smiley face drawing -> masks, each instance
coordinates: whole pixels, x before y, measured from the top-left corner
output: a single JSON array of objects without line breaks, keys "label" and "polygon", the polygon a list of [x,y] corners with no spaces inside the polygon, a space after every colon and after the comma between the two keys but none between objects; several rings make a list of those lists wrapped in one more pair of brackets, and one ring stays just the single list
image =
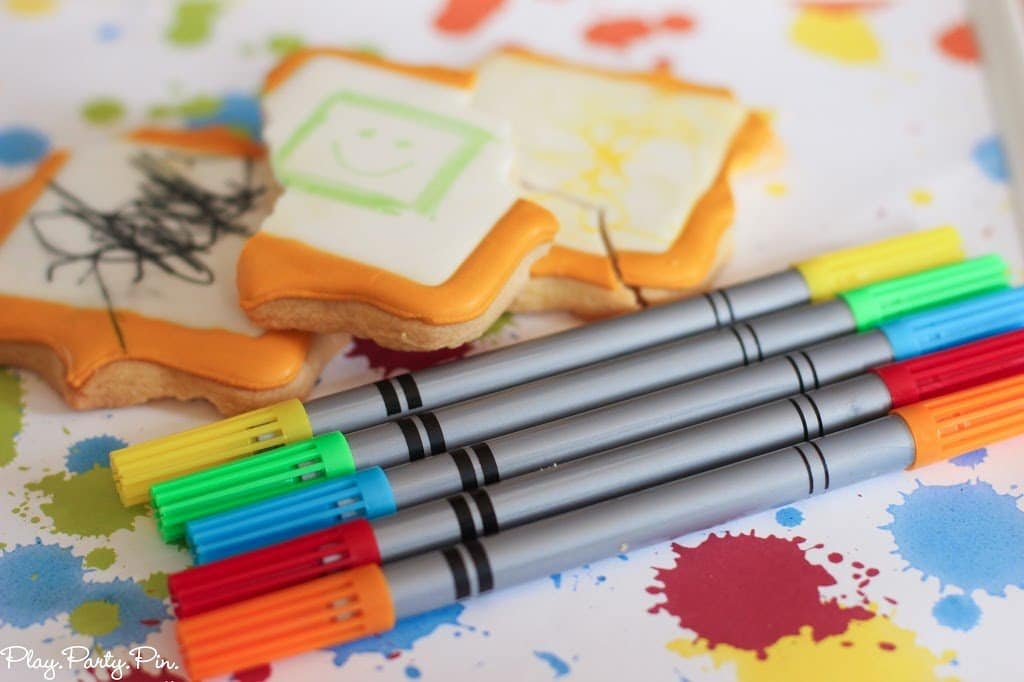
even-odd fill
[{"label": "smiley face drawing", "polygon": [[412,211],[430,217],[468,165],[492,137],[487,131],[452,116],[422,109],[404,103],[350,91],[339,91],[323,100],[273,157],[276,175],[284,186],[385,213]]}]

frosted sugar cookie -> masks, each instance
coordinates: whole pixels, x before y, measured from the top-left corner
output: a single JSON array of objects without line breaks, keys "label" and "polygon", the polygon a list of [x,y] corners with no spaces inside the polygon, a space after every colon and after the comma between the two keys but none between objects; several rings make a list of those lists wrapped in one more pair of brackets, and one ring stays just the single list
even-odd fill
[{"label": "frosted sugar cookie", "polygon": [[512,48],[489,57],[479,67],[473,105],[511,120],[519,175],[529,197],[556,213],[561,225],[553,250],[533,267],[531,283],[517,305],[528,308],[561,307],[568,299],[571,309],[585,313],[616,312],[636,305],[634,294],[646,302],[675,297],[701,287],[729,253],[728,233],[734,210],[728,175],[740,157],[764,142],[768,128],[724,90],[685,83],[663,73],[624,73],[573,65]]},{"label": "frosted sugar cookie", "polygon": [[343,335],[313,335],[303,332],[266,332],[252,325],[237,305],[235,266],[240,249],[265,216],[272,196],[272,182],[262,148],[220,128],[203,131],[142,130],[123,138],[50,155],[27,182],[0,194],[0,339],[0,362],[36,371],[74,407],[83,409],[129,405],[160,397],[204,398],[227,414],[306,394],[324,363],[345,342]]},{"label": "frosted sugar cookie", "polygon": [[529,268],[548,250],[558,226],[552,213],[523,198],[509,175],[513,153],[506,124],[469,106],[473,75],[439,68],[406,66],[339,50],[314,48],[291,55],[268,76],[264,90],[265,132],[274,174],[283,191],[259,233],[244,248],[239,263],[240,304],[255,322],[263,327],[348,332],[400,351],[455,347],[480,335],[511,303],[528,278]]}]

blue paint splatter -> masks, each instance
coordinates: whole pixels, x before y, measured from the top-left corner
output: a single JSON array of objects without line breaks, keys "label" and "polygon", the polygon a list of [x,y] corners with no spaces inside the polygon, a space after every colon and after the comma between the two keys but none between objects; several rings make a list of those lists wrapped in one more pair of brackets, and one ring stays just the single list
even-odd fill
[{"label": "blue paint splatter", "polygon": [[981,611],[977,604],[968,595],[948,595],[938,601],[932,611],[933,615],[940,624],[956,630],[965,631],[972,629],[980,621]]},{"label": "blue paint splatter", "polygon": [[1017,497],[999,494],[986,482],[972,482],[952,486],[920,486],[908,494],[904,494],[904,503],[887,508],[894,520],[886,528],[891,532],[900,554],[912,568],[921,572],[925,578],[934,576],[944,585],[955,585],[968,593],[978,588],[992,595],[1004,596],[1006,586],[1024,587],[1024,561],[1021,557],[1021,549],[1024,545],[1024,513],[1017,508]]},{"label": "blue paint splatter", "polygon": [[146,594],[141,586],[129,580],[117,579],[107,582],[86,582],[82,559],[73,555],[70,548],[43,544],[38,539],[35,544],[17,547],[0,555],[0,621],[21,628],[43,623],[64,613],[68,613],[85,601],[106,601],[118,605],[120,626],[108,634],[94,638],[95,644],[105,648],[142,643],[148,635],[159,628],[160,621],[169,617],[167,606],[162,601]]},{"label": "blue paint splatter", "polygon": [[411,650],[418,640],[431,634],[443,625],[460,626],[457,619],[465,608],[460,604],[454,604],[430,612],[398,621],[395,628],[385,634],[377,635],[327,649],[335,654],[333,661],[336,666],[343,666],[354,653],[376,653],[384,655],[401,650]]},{"label": "blue paint splatter", "polygon": [[66,467],[69,472],[78,474],[88,472],[95,466],[110,467],[109,456],[111,451],[125,447],[127,443],[120,439],[109,435],[100,435],[80,440],[70,446],[66,461]]},{"label": "blue paint splatter", "polygon": [[556,573],[549,576],[552,581],[554,585],[555,589],[560,589],[562,582],[562,573]]},{"label": "blue paint splatter", "polygon": [[987,450],[984,448],[972,451],[951,459],[950,462],[956,466],[968,468],[972,469],[984,462],[987,456]]},{"label": "blue paint splatter", "polygon": [[974,146],[971,153],[972,158],[982,171],[992,180],[999,182],[1005,182],[1009,176],[1009,172],[1005,156],[1003,152],[999,138],[994,135],[983,139]]},{"label": "blue paint splatter", "polygon": [[212,114],[186,118],[185,125],[190,128],[202,128],[217,125],[224,125],[237,130],[256,140],[260,139],[262,127],[262,116],[258,99],[252,95],[237,93],[229,93],[220,100],[220,106]]},{"label": "blue paint splatter", "polygon": [[562,677],[570,673],[570,666],[561,658],[552,652],[544,651],[533,651],[535,657],[548,664],[554,674],[554,678]]},{"label": "blue paint splatter", "polygon": [[407,678],[412,679],[419,679],[422,675],[422,674],[419,668],[412,665],[410,665],[405,668],[405,674]]},{"label": "blue paint splatter", "polygon": [[48,138],[38,130],[22,126],[12,126],[0,129],[0,165],[15,166],[38,161],[46,154],[50,146]]},{"label": "blue paint splatter", "polygon": [[790,528],[798,526],[804,521],[804,515],[799,509],[792,507],[785,507],[776,511],[775,518],[776,522],[785,527]]},{"label": "blue paint splatter", "polygon": [[112,22],[104,22],[97,28],[96,35],[97,40],[102,43],[107,43],[115,41],[121,36],[122,30],[120,26]]}]

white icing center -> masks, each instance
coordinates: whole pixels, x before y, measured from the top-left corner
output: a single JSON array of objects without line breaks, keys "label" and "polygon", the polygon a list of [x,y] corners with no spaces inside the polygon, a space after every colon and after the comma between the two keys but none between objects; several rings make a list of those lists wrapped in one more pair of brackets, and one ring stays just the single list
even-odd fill
[{"label": "white icing center", "polygon": [[267,125],[264,133],[272,155],[275,175],[285,190],[261,229],[267,234],[299,240],[313,248],[387,270],[426,285],[438,285],[450,278],[518,197],[508,174],[513,153],[506,126],[470,108],[466,91],[364,64],[325,56],[311,59],[263,99]]}]

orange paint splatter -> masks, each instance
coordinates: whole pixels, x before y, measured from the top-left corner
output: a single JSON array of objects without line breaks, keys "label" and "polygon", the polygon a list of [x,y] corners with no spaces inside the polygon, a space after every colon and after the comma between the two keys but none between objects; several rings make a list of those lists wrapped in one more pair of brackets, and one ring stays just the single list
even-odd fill
[{"label": "orange paint splatter", "polygon": [[651,20],[635,17],[626,17],[599,21],[589,26],[584,35],[586,41],[591,44],[619,49],[628,48],[638,41],[658,33],[685,33],[694,29],[696,22],[691,17],[680,14],[670,14],[656,20]]},{"label": "orange paint splatter", "polygon": [[973,32],[970,26],[964,22],[959,22],[949,27],[938,36],[937,44],[941,52],[954,59],[965,62],[977,62],[979,58],[979,53]]},{"label": "orange paint splatter", "polygon": [[493,14],[504,4],[504,0],[445,0],[443,7],[434,19],[434,25],[439,31],[455,34],[467,34],[476,30]]}]

